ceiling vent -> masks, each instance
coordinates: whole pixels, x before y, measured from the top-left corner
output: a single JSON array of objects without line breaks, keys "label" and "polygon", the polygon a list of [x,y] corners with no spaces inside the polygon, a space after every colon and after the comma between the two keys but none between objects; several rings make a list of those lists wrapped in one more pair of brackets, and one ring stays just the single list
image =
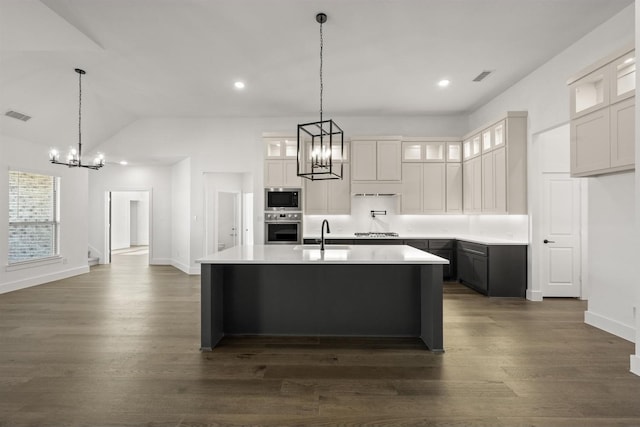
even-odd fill
[{"label": "ceiling vent", "polygon": [[477,76],[472,80],[475,82],[479,82],[486,78],[488,75],[492,73],[492,71],[483,71]]},{"label": "ceiling vent", "polygon": [[11,110],[11,111],[6,112],[5,115],[11,117],[25,122],[32,118],[30,116],[14,111]]}]

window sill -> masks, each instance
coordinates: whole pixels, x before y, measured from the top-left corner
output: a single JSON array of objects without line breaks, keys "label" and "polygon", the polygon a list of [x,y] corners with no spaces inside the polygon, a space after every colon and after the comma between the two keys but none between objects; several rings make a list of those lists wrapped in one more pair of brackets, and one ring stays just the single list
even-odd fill
[{"label": "window sill", "polygon": [[58,264],[63,263],[64,259],[60,256],[54,256],[50,257],[41,259],[26,261],[19,262],[11,264],[6,266],[5,271],[13,271],[31,268],[34,268],[47,265]]}]

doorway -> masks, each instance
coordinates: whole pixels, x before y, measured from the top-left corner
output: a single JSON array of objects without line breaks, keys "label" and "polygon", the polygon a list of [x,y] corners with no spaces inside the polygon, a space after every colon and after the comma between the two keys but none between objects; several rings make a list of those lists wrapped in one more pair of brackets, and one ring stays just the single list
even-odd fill
[{"label": "doorway", "polygon": [[236,192],[219,191],[217,194],[217,206],[218,208],[216,226],[217,246],[218,251],[230,248],[238,244],[238,238],[241,221],[240,214],[241,210],[240,199],[240,193]]},{"label": "doorway", "polygon": [[149,265],[150,256],[151,226],[150,193],[147,189],[139,191],[110,191],[107,195],[107,233],[105,245],[105,252],[107,256],[107,263],[124,262],[145,265]]},{"label": "doorway", "polygon": [[205,201],[205,223],[204,254],[211,254],[241,244],[253,244],[253,175],[249,173],[225,173],[205,172],[203,178]]}]

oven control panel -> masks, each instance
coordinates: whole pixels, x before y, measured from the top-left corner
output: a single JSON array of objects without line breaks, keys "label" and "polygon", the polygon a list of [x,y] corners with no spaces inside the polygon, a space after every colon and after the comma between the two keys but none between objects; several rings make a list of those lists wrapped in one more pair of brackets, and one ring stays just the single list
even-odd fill
[{"label": "oven control panel", "polygon": [[281,212],[275,213],[271,212],[267,212],[265,215],[265,221],[273,222],[276,221],[302,221],[302,213],[289,213]]}]

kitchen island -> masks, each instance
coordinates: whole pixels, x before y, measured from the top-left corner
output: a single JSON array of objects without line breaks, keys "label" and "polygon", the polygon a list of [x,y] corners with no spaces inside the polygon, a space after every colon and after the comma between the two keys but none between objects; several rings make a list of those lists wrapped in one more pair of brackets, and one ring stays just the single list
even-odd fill
[{"label": "kitchen island", "polygon": [[324,252],[316,245],[243,245],[228,249],[197,260],[201,265],[201,351],[211,351],[225,335],[356,336],[383,337],[420,337],[429,350],[443,352],[442,315],[442,268],[448,261],[432,254],[404,245],[327,245]]}]

